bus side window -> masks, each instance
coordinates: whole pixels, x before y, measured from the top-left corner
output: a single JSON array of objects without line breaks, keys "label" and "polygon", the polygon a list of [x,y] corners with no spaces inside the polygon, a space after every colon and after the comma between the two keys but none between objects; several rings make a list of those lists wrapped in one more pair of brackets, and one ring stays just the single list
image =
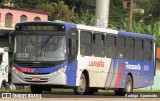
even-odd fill
[{"label": "bus side window", "polygon": [[68,38],[68,57],[69,63],[73,62],[74,61],[76,57],[78,52],[77,53],[78,49],[78,30],[76,29],[71,29],[73,28],[69,29]]},{"label": "bus side window", "polygon": [[75,55],[77,54],[77,50],[78,40],[70,38],[69,39],[69,54],[76,56]]},{"label": "bus side window", "polygon": [[144,39],[144,60],[149,61],[153,60],[152,59],[152,49],[153,45],[152,47],[152,41],[146,39],[145,41]]},{"label": "bus side window", "polygon": [[92,54],[92,33],[88,31],[81,31],[80,36],[80,54],[86,56],[91,56]]},{"label": "bus side window", "polygon": [[144,59],[144,55],[143,48],[144,47],[143,44],[143,42],[144,44],[143,39],[136,38],[135,45],[136,53],[135,51],[136,55],[135,53],[136,60],[143,60]]},{"label": "bus side window", "polygon": [[105,46],[106,50],[106,57],[109,58],[116,58],[116,56],[117,50],[115,46],[116,44],[116,36],[112,35],[108,35],[108,33],[105,38],[105,39],[104,43],[106,47]]},{"label": "bus side window", "polygon": [[104,44],[104,37],[103,33],[94,33],[93,36],[93,43],[92,47],[93,53],[95,57],[105,57],[105,53]]},{"label": "bus side window", "polygon": [[117,58],[125,58],[126,56],[126,38],[121,36],[117,36],[116,41],[117,54]]},{"label": "bus side window", "polygon": [[127,46],[127,50],[126,55],[127,59],[134,60],[135,58],[135,39],[130,37],[127,38],[127,43],[126,44]]},{"label": "bus side window", "polygon": [[72,52],[72,41],[70,37],[68,41],[69,49],[68,51],[70,55]]}]

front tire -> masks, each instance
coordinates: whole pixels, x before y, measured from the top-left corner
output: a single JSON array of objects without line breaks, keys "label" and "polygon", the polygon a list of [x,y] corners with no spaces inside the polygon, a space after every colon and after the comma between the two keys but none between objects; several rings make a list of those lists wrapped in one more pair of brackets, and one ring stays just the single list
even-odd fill
[{"label": "front tire", "polygon": [[82,73],[80,78],[79,85],[79,86],[74,89],[74,93],[77,95],[83,95],[87,92],[88,86],[87,88],[87,83],[85,75]]},{"label": "front tire", "polygon": [[0,90],[2,91],[6,91],[7,90],[7,86],[6,83],[2,83],[1,86]]}]

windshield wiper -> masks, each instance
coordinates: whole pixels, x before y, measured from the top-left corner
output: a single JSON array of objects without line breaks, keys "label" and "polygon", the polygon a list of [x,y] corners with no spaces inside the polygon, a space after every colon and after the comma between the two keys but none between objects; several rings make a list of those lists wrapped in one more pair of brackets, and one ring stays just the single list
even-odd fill
[{"label": "windshield wiper", "polygon": [[[53,36],[53,35],[46,39],[46,41],[44,42],[45,43],[40,46],[43,47],[49,42],[49,41]],[[42,40],[42,42],[43,42],[43,41]]]}]

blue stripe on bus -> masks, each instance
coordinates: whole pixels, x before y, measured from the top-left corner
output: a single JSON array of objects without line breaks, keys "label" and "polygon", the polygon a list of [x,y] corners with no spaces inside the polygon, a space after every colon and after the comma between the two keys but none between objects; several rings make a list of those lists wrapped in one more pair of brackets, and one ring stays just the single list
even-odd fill
[{"label": "blue stripe on bus", "polygon": [[70,64],[68,64],[68,68],[65,72],[67,76],[67,85],[70,86],[75,86],[76,85],[76,81],[77,67],[77,60],[75,60]]},{"label": "blue stripe on bus", "polygon": [[144,40],[144,38],[148,39],[152,39],[153,41],[154,37],[153,36],[144,34],[140,34],[131,32],[119,31],[118,32],[119,35],[123,35],[127,36],[136,37],[143,38]]},{"label": "blue stripe on bus", "polygon": [[[125,60],[125,64],[127,61],[129,65],[138,65],[138,63],[141,67],[141,69],[139,70],[128,69],[126,68],[126,64],[124,65],[123,74],[121,78],[120,84],[118,88],[125,88],[125,83],[126,77],[127,75],[125,74],[131,73],[133,77],[134,88],[144,87],[152,85],[153,79],[154,81],[153,77],[154,79],[153,73],[154,75],[154,70],[153,63],[151,62],[141,61]],[[124,60],[119,59],[118,62],[119,60],[118,64],[119,62],[119,68],[120,70],[120,65]],[[149,67],[149,70],[144,70],[146,69],[145,66]],[[114,62],[116,62],[115,60]]]}]

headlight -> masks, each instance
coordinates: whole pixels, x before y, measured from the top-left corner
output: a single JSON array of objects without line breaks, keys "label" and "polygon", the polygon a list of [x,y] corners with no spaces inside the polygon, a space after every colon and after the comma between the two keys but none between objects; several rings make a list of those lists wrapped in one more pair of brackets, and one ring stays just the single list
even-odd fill
[{"label": "headlight", "polygon": [[50,74],[53,76],[55,76],[65,72],[66,68],[66,66],[64,66],[62,67],[58,70]]},{"label": "headlight", "polygon": [[12,67],[12,71],[16,74],[20,76],[22,75],[22,72],[18,71],[15,67]]},{"label": "headlight", "polygon": [[58,70],[58,71],[62,73],[65,72],[66,68],[66,66],[63,66],[63,67]]}]

